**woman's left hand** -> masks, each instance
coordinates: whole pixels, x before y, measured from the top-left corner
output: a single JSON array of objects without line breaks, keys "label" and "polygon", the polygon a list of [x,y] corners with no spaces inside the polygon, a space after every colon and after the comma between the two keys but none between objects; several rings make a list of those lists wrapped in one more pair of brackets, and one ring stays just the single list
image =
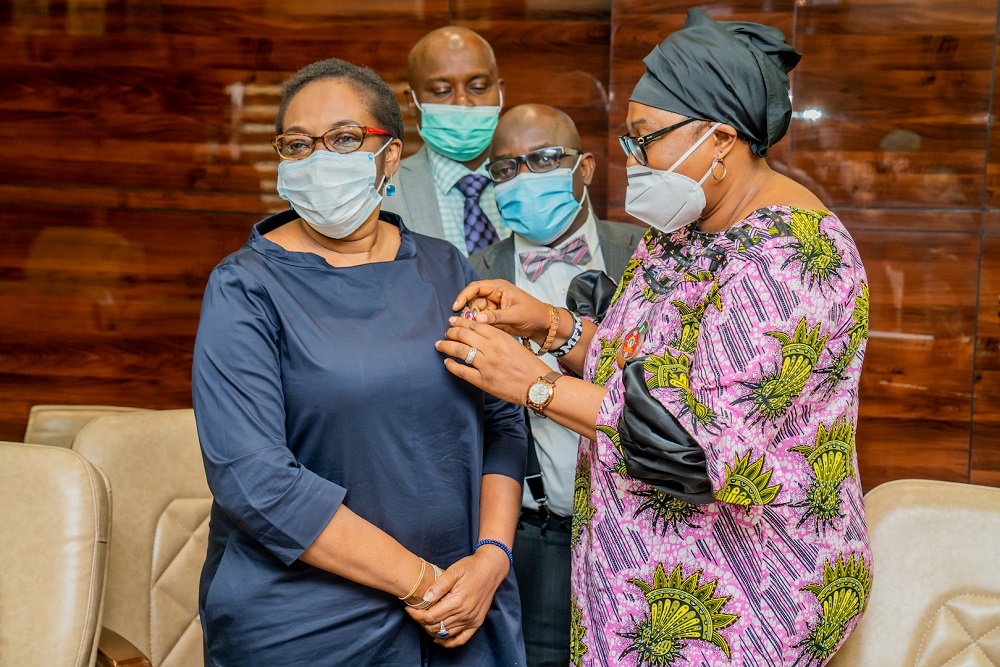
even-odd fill
[{"label": "woman's left hand", "polygon": [[[437,601],[430,607],[421,611],[407,606],[407,611],[437,642],[448,649],[465,645],[482,624],[498,587],[509,571],[509,562],[505,554],[498,549],[481,549],[474,554],[458,561],[450,567],[433,583],[428,592]],[[440,637],[442,622],[448,637]]]},{"label": "woman's left hand", "polygon": [[524,405],[528,386],[539,377],[547,374],[552,370],[539,358],[525,348],[516,338],[490,325],[458,317],[448,319],[452,326],[445,333],[445,340],[438,341],[435,346],[438,351],[461,360],[472,358],[468,364],[450,358],[445,360],[446,367],[453,374],[497,397],[515,404]]}]

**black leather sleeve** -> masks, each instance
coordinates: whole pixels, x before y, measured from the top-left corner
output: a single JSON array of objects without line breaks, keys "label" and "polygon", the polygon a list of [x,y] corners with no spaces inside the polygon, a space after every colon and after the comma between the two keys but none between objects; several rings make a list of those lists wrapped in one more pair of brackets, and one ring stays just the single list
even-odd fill
[{"label": "black leather sleeve", "polygon": [[652,396],[645,382],[643,363],[646,357],[639,357],[627,363],[624,370],[625,404],[618,423],[618,430],[626,468],[630,476],[653,486],[672,496],[692,504],[706,504],[714,502],[711,481],[708,473],[705,452],[697,442],[669,411]]},{"label": "black leather sleeve", "polygon": [[604,271],[594,270],[589,270],[583,272],[574,278],[567,289],[566,307],[581,316],[590,318],[597,322],[601,321],[610,305],[611,299],[617,289],[617,284]]}]

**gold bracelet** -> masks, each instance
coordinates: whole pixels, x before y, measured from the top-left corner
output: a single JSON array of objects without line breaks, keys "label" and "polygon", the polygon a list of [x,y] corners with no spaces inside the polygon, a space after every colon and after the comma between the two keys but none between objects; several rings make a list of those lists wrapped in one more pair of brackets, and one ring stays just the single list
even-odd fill
[{"label": "gold bracelet", "polygon": [[[426,609],[433,604],[433,600],[422,600],[417,603],[411,603],[404,600],[406,605],[412,608],[420,610]],[[434,576],[434,582],[440,577],[443,572],[439,567],[432,563],[431,565]]]},{"label": "gold bracelet", "polygon": [[419,610],[423,610],[429,608],[433,604],[433,600],[422,600],[421,602],[414,604],[407,602],[406,601],[406,605],[412,608]]},{"label": "gold bracelet", "polygon": [[550,313],[550,323],[547,335],[542,345],[536,353],[537,356],[541,356],[547,353],[554,340],[558,328],[560,317],[557,309],[550,304],[545,304],[548,306]]},{"label": "gold bracelet", "polygon": [[427,562],[422,558],[420,558],[421,564],[420,572],[418,578],[413,586],[407,594],[398,598],[405,602],[405,601],[413,595],[417,590],[422,582],[425,573]]}]

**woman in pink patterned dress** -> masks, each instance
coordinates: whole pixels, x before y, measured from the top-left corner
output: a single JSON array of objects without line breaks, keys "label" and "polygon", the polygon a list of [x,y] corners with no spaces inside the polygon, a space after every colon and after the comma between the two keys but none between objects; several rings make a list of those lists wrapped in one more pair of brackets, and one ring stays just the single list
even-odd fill
[{"label": "woman in pink patterned dress", "polygon": [[[752,23],[716,22],[700,9],[691,9],[683,29],[672,34],[645,59],[647,70],[631,97],[622,145],[628,156],[627,211],[651,227],[634,254],[599,325],[534,300],[508,283],[481,280],[464,290],[454,305],[482,310],[471,319],[457,318],[438,349],[467,363],[445,360],[450,371],[506,400],[526,405],[581,434],[574,519],[572,664],[576,665],[693,666],[823,665],[861,619],[871,586],[871,566],[854,442],[858,411],[858,386],[867,333],[869,288],[858,251],[846,228],[810,191],[767,167],[766,150],[785,134],[791,114],[787,73],[801,58],[775,29]],[[528,337],[561,353],[567,375],[543,377],[550,371],[507,333]]]}]

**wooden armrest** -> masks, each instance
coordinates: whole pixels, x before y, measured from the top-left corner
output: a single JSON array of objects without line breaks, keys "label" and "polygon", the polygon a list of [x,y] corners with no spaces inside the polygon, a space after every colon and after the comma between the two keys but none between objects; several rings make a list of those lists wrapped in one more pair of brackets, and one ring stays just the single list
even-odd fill
[{"label": "wooden armrest", "polygon": [[96,664],[100,667],[152,667],[150,660],[137,648],[129,641],[117,633],[107,628],[102,628],[99,644]]}]

